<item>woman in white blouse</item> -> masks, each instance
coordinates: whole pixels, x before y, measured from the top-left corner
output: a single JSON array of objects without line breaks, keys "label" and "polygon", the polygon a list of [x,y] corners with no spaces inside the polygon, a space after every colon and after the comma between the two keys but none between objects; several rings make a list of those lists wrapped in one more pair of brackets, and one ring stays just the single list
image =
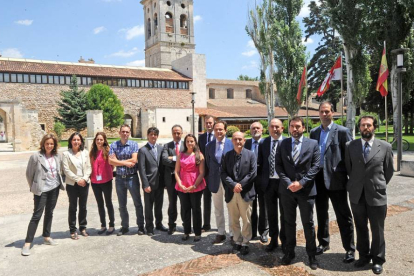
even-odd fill
[{"label": "woman in white blouse", "polygon": [[84,140],[81,134],[75,131],[70,137],[68,141],[68,151],[63,153],[63,165],[64,173],[66,176],[66,188],[69,199],[69,210],[68,219],[71,238],[77,241],[78,237],[76,223],[76,217],[78,201],[79,199],[79,212],[78,217],[80,234],[88,238],[88,233],[86,232],[87,222],[86,215],[87,217],[87,202],[91,170],[90,160],[88,152],[84,147]]}]

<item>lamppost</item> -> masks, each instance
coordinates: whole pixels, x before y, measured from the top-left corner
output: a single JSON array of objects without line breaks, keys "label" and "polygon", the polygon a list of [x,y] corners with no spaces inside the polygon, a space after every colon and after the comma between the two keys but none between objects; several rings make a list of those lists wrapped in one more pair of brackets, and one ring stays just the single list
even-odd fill
[{"label": "lamppost", "polygon": [[398,118],[396,132],[397,130],[397,171],[400,171],[400,167],[402,158],[402,73],[406,72],[406,68],[403,67],[404,65],[403,59],[405,51],[406,52],[410,50],[407,48],[399,48],[401,49],[396,49],[391,51],[391,53],[397,55],[397,74],[398,80],[397,89],[398,87],[397,96],[397,108]]},{"label": "lamppost", "polygon": [[192,105],[192,133],[195,137],[196,133],[195,128],[195,96],[196,92],[190,92],[190,93],[192,97],[191,103]]}]

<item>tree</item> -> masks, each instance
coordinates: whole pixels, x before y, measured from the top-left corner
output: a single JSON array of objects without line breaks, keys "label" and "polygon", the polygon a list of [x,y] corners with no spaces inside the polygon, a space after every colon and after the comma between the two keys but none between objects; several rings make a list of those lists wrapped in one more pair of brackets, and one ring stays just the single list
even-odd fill
[{"label": "tree", "polygon": [[92,110],[103,110],[103,117],[104,125],[108,127],[116,127],[120,126],[123,122],[124,110],[119,99],[114,93],[107,85],[99,84],[94,84],[91,88],[86,95],[89,109]]},{"label": "tree", "polygon": [[259,81],[259,78],[257,77],[250,77],[247,75],[242,75],[242,74],[238,76],[237,80],[246,81]]},{"label": "tree", "polygon": [[69,86],[69,90],[60,92],[61,100],[58,104],[59,108],[58,109],[59,117],[55,117],[55,121],[60,122],[67,128],[73,128],[79,131],[86,127],[86,119],[87,101],[85,93],[83,89],[81,90],[78,89],[77,78],[74,74],[71,79],[71,83]]},{"label": "tree", "polygon": [[55,132],[59,141],[61,140],[63,132],[67,129],[65,127],[62,123],[58,121],[54,123],[53,129]]}]

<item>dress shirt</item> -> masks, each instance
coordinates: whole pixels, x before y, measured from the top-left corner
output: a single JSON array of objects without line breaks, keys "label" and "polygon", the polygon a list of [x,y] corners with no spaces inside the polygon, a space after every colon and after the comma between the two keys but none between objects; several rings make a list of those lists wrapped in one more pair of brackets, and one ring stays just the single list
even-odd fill
[{"label": "dress shirt", "polygon": [[373,145],[374,140],[375,136],[374,138],[374,134],[371,139],[368,141],[365,140],[362,138],[361,137],[362,149],[364,152],[365,144],[367,141],[368,143],[370,147],[371,150]]},{"label": "dress shirt", "polygon": [[148,144],[151,148],[152,153],[153,153],[156,160],[157,160],[157,149],[156,144],[151,144],[149,141]]},{"label": "dress shirt", "polygon": [[[123,146],[120,140],[113,142],[110,147],[110,153],[108,154],[115,154],[118,160],[127,160],[131,158],[133,153],[138,153],[138,148],[139,148],[137,143],[129,140]],[[135,166],[131,168],[129,168],[125,166],[117,166],[116,169],[117,175],[123,176],[124,175],[136,174],[137,172],[137,164],[135,164]]]},{"label": "dress shirt", "polygon": [[223,154],[224,148],[224,146],[226,138],[224,137],[222,141],[220,143],[216,138],[216,147],[215,156],[218,163],[221,164],[221,159]]},{"label": "dress shirt", "polygon": [[[298,140],[299,142],[297,146],[298,147],[297,149],[299,152],[299,156],[298,160],[300,157],[301,147],[303,140],[303,134]],[[295,142],[296,138],[292,137],[291,136],[292,142],[292,158],[293,156],[293,150],[295,146]]]},{"label": "dress shirt", "polygon": [[319,148],[321,156],[320,161],[320,167],[323,167],[324,165],[324,151],[325,153],[327,139],[328,137],[333,124],[333,122],[331,122],[326,129],[326,131],[323,127],[321,123],[320,127],[321,129],[319,141]]},{"label": "dress shirt", "polygon": [[[181,146],[181,141],[182,143],[181,139],[179,142],[176,142],[174,140],[174,152],[177,145],[177,143],[178,143],[178,148],[180,152]],[[178,156],[172,156],[172,160],[175,161],[176,161],[176,157]],[[174,174],[174,172],[171,173]]]}]

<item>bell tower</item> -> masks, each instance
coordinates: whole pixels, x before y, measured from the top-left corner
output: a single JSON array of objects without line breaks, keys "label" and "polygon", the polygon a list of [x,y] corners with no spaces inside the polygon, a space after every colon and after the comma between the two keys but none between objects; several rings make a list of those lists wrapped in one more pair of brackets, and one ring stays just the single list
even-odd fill
[{"label": "bell tower", "polygon": [[193,0],[143,0],[140,2],[143,6],[144,11],[145,41],[145,67],[167,68],[172,69],[171,62],[189,54],[195,54],[194,33],[193,6]]}]

